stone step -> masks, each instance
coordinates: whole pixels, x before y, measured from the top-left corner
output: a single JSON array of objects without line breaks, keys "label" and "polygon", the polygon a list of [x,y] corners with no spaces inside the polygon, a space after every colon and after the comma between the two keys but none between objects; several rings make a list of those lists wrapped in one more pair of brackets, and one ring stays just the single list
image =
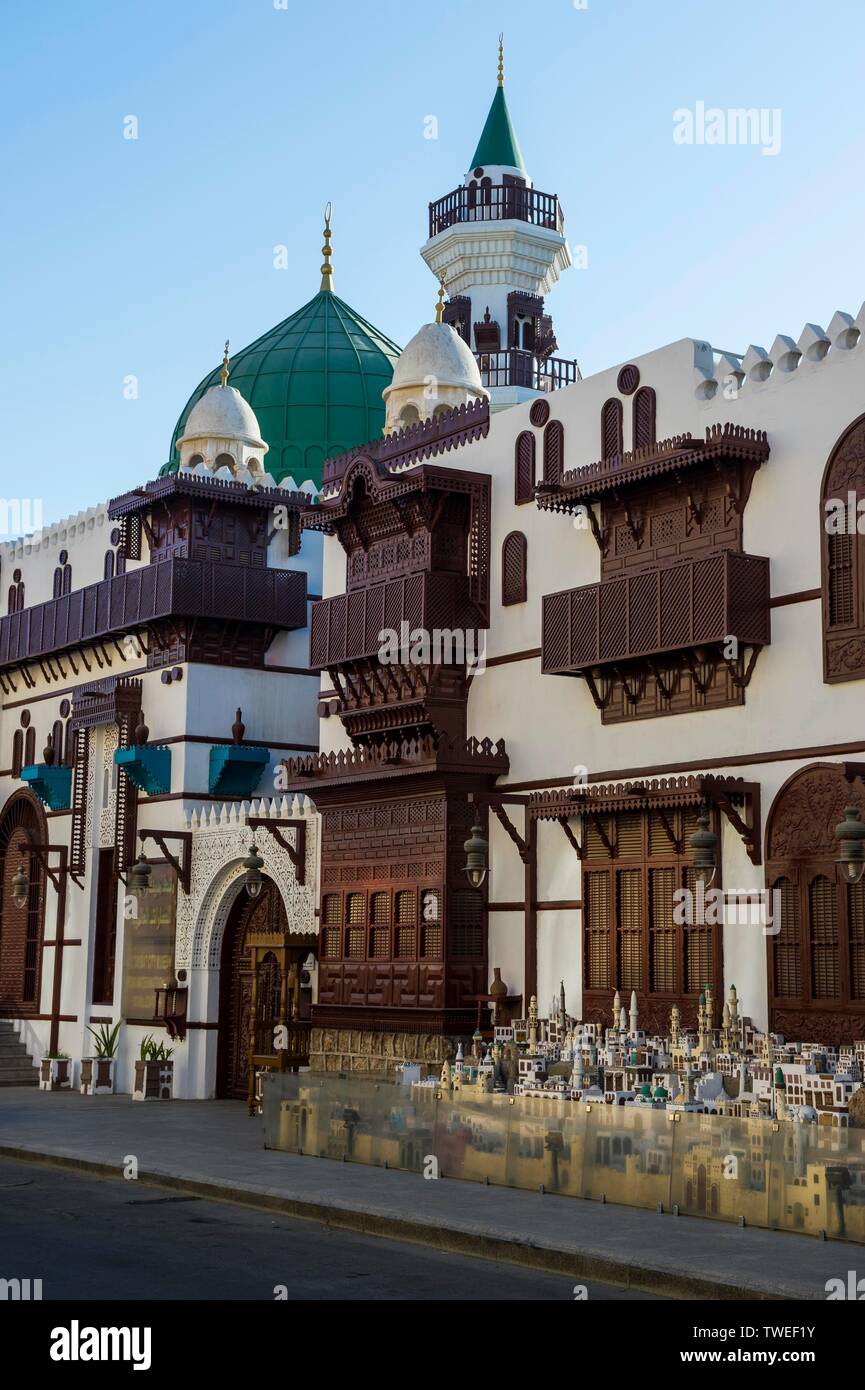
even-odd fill
[{"label": "stone step", "polygon": [[24,1044],[17,1040],[0,1039],[0,1057],[5,1056],[25,1056],[29,1055]]}]

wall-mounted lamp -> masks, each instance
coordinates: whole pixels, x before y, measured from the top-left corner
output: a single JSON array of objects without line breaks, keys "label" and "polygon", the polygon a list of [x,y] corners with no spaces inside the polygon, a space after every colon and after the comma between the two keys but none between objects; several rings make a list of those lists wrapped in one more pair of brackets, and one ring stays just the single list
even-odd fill
[{"label": "wall-mounted lamp", "polygon": [[483,828],[477,814],[469,837],[464,843],[464,848],[466,855],[464,870],[469,881],[474,888],[479,889],[483,884],[486,878],[488,870],[488,842],[483,833]]},{"label": "wall-mounted lamp", "polygon": [[708,888],[713,882],[717,872],[718,862],[719,837],[710,827],[710,812],[708,803],[704,801],[701,805],[697,821],[697,828],[688,839],[692,854],[692,861],[696,879]]},{"label": "wall-mounted lamp", "polygon": [[839,842],[840,850],[837,862],[844,880],[851,886],[859,883],[865,873],[865,825],[862,821],[859,809],[853,804],[846,807],[843,820],[835,827],[835,835]]},{"label": "wall-mounted lamp", "polygon": [[242,866],[245,870],[245,886],[250,897],[255,898],[260,894],[263,883],[261,871],[265,862],[259,853],[254,838]]},{"label": "wall-mounted lamp", "polygon": [[128,887],[136,893],[143,893],[148,891],[151,874],[151,867],[145,858],[142,848],[138,859],[129,872],[128,881]]}]

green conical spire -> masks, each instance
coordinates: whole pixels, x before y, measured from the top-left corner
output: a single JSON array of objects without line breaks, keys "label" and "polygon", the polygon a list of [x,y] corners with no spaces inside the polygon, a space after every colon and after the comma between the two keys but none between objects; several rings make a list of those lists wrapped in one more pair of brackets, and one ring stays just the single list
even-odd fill
[{"label": "green conical spire", "polygon": [[498,85],[477,147],[470,168],[498,165],[518,168],[525,175],[526,170],[505,97],[504,86],[502,41],[500,36],[499,54]]}]

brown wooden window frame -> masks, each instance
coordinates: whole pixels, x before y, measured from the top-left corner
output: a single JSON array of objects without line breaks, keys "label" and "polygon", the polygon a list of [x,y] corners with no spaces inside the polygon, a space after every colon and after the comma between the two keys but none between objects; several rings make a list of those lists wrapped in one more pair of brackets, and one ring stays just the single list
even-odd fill
[{"label": "brown wooden window frame", "polygon": [[600,421],[601,445],[601,459],[619,456],[624,452],[623,431],[623,406],[621,400],[614,397],[607,400],[602,407]]},{"label": "brown wooden window frame", "polygon": [[515,444],[514,477],[514,496],[515,506],[533,503],[536,477],[536,437],[532,430],[524,430],[517,437]]},{"label": "brown wooden window frame", "polygon": [[[825,467],[820,492],[821,579],[824,682],[833,683],[865,678],[865,536],[859,532],[858,504],[865,500],[865,414],[850,424],[835,443]],[[842,501],[845,508],[845,518],[849,519],[848,500],[852,492],[854,499],[854,529],[830,533],[827,527],[826,503],[832,500]]]},{"label": "brown wooden window frame", "polygon": [[[632,988],[640,999],[655,1001],[671,1008],[673,1004],[694,1004],[707,983],[713,988],[717,1002],[723,986],[723,924],[681,924],[674,922],[672,890],[695,887],[688,837],[696,822],[697,806],[665,808],[662,815],[656,809],[601,813],[584,817],[582,832],[582,938],[584,995],[593,995],[592,1005],[608,1008],[615,988],[621,991],[626,1008]],[[662,872],[671,875],[669,914],[659,923],[653,875]],[[597,827],[600,822],[614,852],[610,854]],[[716,811],[711,814],[716,834],[720,829]],[[672,841],[663,820],[673,829],[677,842]],[[720,873],[712,886],[720,889]],[[673,970],[669,967],[672,944]],[[655,986],[661,976],[665,986]]]},{"label": "brown wooden window frame", "polygon": [[564,471],[564,427],[561,421],[553,419],[548,422],[544,429],[543,442],[543,481],[550,483],[561,483]]},{"label": "brown wooden window frame", "polygon": [[502,606],[513,606],[527,601],[527,538],[522,531],[512,531],[503,539],[501,557],[501,598]]}]

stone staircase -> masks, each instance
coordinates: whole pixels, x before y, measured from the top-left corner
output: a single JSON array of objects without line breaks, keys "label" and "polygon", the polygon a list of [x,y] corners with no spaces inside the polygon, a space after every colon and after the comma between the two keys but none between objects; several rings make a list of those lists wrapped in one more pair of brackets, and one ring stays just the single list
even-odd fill
[{"label": "stone staircase", "polygon": [[0,1020],[0,1088],[27,1085],[38,1085],[39,1069],[34,1066],[32,1060],[10,1021]]}]

